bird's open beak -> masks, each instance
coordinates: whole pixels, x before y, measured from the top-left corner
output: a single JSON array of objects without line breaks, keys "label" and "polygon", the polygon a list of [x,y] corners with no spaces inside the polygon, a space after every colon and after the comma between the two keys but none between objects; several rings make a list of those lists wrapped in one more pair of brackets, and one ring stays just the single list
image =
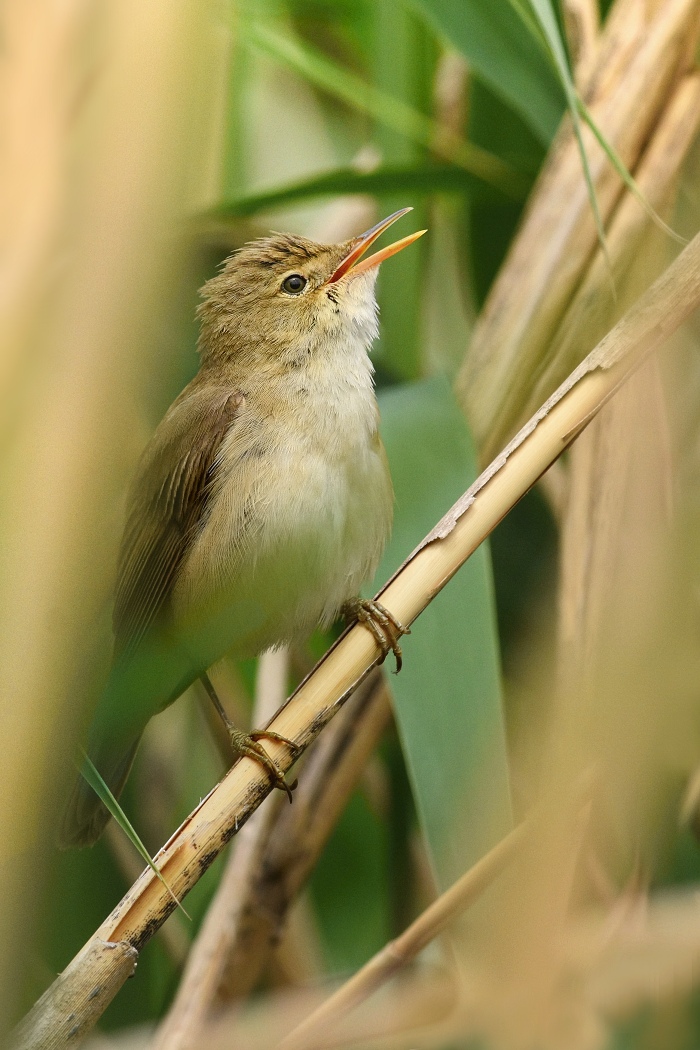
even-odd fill
[{"label": "bird's open beak", "polygon": [[363,234],[354,241],[352,249],[328,279],[326,283],[334,283],[351,271],[353,276],[378,265],[386,259],[400,251],[423,235],[427,230],[418,231],[399,240],[384,248],[363,260],[359,261],[371,245],[387,228],[404,215],[413,210],[410,206],[394,213],[377,224]]}]

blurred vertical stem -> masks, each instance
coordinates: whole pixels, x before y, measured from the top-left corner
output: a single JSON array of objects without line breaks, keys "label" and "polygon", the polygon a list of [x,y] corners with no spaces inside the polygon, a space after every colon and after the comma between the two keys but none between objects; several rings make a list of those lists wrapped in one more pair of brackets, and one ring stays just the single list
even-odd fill
[{"label": "blurred vertical stem", "polygon": [[[432,96],[432,81],[435,64],[435,49],[424,25],[402,0],[377,0],[374,9],[375,34],[374,59],[374,82],[380,90],[403,101],[427,115]],[[422,374],[421,336],[423,249],[418,245],[416,251],[399,254],[393,267],[386,267],[380,274],[378,295],[382,319],[382,327],[378,351],[382,365],[400,379],[414,379]],[[375,136],[383,158],[387,163],[402,164],[419,163],[425,159],[426,150],[403,135],[379,124]],[[423,198],[416,206],[412,220],[418,229],[427,226],[428,207]],[[412,203],[404,198],[387,198],[382,204],[387,213]]]},{"label": "blurred vertical stem", "polygon": [[200,63],[207,6],[191,0],[86,4],[81,0],[29,0],[3,6],[0,25],[3,40],[0,133],[3,139],[2,288],[0,332],[5,384],[0,524],[0,653],[5,701],[0,718],[0,733],[6,744],[0,775],[3,905],[0,926],[0,1024],[4,1030],[13,1011],[23,952],[31,952],[32,922],[39,911],[44,856],[53,845],[51,809],[61,803],[61,778],[70,762],[75,724],[87,699],[86,654],[94,643],[103,603],[108,594],[118,532],[119,492],[135,457],[138,394],[147,370],[154,367],[159,306],[172,294],[182,242],[181,226],[197,188],[191,178],[191,157],[203,158],[202,120],[193,122],[195,103],[203,103],[209,81]]},{"label": "blurred vertical stem", "polygon": [[592,423],[570,454],[571,488],[563,527],[559,609],[559,700],[555,738],[576,742],[577,750],[598,766],[596,825],[591,834],[597,858],[613,884],[640,872],[642,881],[666,866],[678,827],[677,820],[685,779],[698,757],[696,726],[697,638],[693,620],[696,604],[687,550],[678,542],[680,517],[673,484],[676,474],[669,423],[676,408],[673,400],[666,397],[659,360],[649,360]]}]

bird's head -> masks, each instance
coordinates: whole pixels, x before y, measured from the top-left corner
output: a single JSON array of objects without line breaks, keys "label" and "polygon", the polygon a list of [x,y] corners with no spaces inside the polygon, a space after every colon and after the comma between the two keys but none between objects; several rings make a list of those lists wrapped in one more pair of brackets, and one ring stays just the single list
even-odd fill
[{"label": "bird's head", "polygon": [[415,232],[367,257],[365,252],[390,225],[412,209],[405,208],[393,214],[359,236],[338,244],[322,244],[296,235],[276,234],[250,243],[231,255],[218,275],[204,285],[199,313],[202,325],[199,347],[203,361],[244,358],[250,364],[265,361],[295,364],[325,345],[354,341],[368,348],[376,333],[376,305],[374,287],[379,264],[420,237],[425,231]]}]

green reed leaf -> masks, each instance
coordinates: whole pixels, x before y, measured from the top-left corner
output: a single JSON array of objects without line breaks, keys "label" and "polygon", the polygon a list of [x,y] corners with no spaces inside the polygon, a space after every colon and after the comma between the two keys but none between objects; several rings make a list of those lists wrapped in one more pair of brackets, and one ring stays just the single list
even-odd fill
[{"label": "green reed leaf", "polygon": [[190,919],[189,915],[151,858],[145,846],[117,800],[88,755],[84,752],[82,765],[80,771],[83,777],[93,789],[116,822],[122,829],[135,847],[144,861],[154,872],[178,907]]}]

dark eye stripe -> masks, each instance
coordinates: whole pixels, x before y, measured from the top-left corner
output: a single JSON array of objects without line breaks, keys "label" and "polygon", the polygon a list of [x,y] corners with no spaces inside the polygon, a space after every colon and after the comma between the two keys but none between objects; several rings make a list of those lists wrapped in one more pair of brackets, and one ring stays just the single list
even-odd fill
[{"label": "dark eye stripe", "polygon": [[306,278],[300,274],[291,274],[285,278],[282,284],[282,289],[289,294],[297,295],[301,293],[308,283]]}]

